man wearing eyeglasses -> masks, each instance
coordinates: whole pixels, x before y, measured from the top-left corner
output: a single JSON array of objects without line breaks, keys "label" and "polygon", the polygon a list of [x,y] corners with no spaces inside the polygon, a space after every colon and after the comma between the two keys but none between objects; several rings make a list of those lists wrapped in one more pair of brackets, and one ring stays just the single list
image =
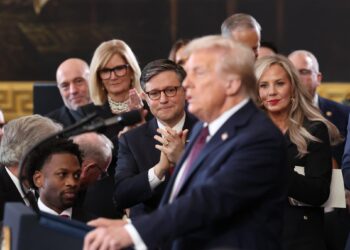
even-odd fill
[{"label": "man wearing eyeglasses", "polygon": [[[314,104],[319,107],[324,117],[334,124],[338,129],[343,137],[346,138],[347,132],[348,117],[350,111],[350,107],[319,96],[316,91],[318,86],[321,84],[322,74],[319,70],[319,66],[318,62],[316,58],[311,52],[304,50],[297,50],[293,52],[288,56],[291,61],[298,71],[300,76],[301,81],[314,99]],[[345,142],[337,145],[332,148],[332,153],[334,161],[334,167],[341,167],[342,158],[344,150]]]},{"label": "man wearing eyeglasses", "polygon": [[60,108],[49,113],[46,116],[60,123],[65,127],[73,124],[80,120],[84,115],[78,108],[88,104],[91,102],[89,92],[88,82],[89,74],[89,68],[88,64],[84,61],[80,59],[76,58],[69,58],[61,63],[58,68],[56,74],[57,86],[61,95],[64,105]]},{"label": "man wearing eyeglasses", "polygon": [[119,139],[119,144],[118,159],[116,171],[116,179],[115,198],[117,206],[125,209],[130,208],[130,217],[134,217],[142,214],[146,214],[151,212],[157,208],[173,167],[177,162],[181,155],[184,148],[188,133],[196,121],[195,117],[185,112],[185,93],[182,86],[182,82],[186,74],[182,67],[169,60],[161,59],[149,63],[143,70],[141,76],[141,87],[145,93],[144,97],[154,118],[141,126],[130,131],[122,135]]}]

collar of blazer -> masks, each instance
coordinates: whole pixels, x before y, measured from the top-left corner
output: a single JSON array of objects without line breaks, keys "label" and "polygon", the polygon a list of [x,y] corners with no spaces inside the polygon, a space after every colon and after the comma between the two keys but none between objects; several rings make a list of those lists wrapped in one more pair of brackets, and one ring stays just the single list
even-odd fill
[{"label": "collar of blazer", "polygon": [[[219,147],[223,144],[233,139],[236,131],[241,127],[244,127],[251,117],[255,112],[259,112],[258,108],[254,105],[252,101],[249,102],[228,119],[216,133],[212,137],[209,141],[204,147],[200,153],[197,159],[193,162],[193,166],[191,167],[184,183],[187,181],[190,176],[191,176],[210,153],[214,152],[215,149]],[[183,155],[179,162],[178,166],[182,166],[185,160],[188,156],[190,152],[195,140],[200,132],[203,125],[202,121],[201,123],[197,124],[193,130],[193,133],[191,137],[190,142],[187,146]],[[181,167],[177,167],[174,174],[176,175]]]}]

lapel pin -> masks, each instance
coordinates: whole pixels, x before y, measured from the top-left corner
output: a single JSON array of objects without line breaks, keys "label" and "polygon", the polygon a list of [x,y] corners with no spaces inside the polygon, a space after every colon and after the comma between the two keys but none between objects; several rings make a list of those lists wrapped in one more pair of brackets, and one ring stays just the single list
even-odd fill
[{"label": "lapel pin", "polygon": [[221,137],[222,141],[225,141],[228,137],[228,133],[226,132],[222,134],[221,133]]},{"label": "lapel pin", "polygon": [[326,116],[330,117],[331,115],[332,117],[332,112],[331,111],[327,111],[326,114]]}]

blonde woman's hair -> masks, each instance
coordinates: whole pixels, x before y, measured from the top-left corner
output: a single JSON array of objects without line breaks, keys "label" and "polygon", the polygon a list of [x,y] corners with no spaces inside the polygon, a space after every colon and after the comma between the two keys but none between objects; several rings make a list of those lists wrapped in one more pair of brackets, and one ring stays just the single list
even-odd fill
[{"label": "blonde woman's hair", "polygon": [[[328,130],[331,145],[335,145],[342,141],[341,135],[335,125],[334,125],[322,116],[319,109],[313,105],[313,101],[312,97],[301,82],[297,71],[291,62],[285,57],[281,55],[275,55],[271,56],[267,56],[260,59],[255,63],[255,73],[258,83],[264,72],[272,66],[277,64],[285,70],[292,85],[292,94],[291,92],[292,99],[288,119],[288,127],[290,140],[296,145],[299,153],[300,158],[308,153],[307,148],[309,141],[316,141],[320,142],[320,140],[311,134],[307,130],[303,125],[305,118],[311,121],[318,121],[324,123]],[[259,84],[257,84],[256,90],[258,91]],[[261,108],[264,108],[260,101]]]},{"label": "blonde woman's hair", "polygon": [[90,95],[92,100],[95,105],[102,105],[106,102],[107,98],[107,93],[103,86],[102,81],[99,76],[98,71],[106,65],[113,55],[117,54],[121,56],[131,68],[132,72],[131,86],[136,89],[137,93],[141,93],[140,80],[141,71],[137,61],[136,57],[130,48],[125,42],[121,40],[113,39],[114,40],[107,41],[100,44],[95,51],[90,65],[90,79],[89,83],[90,87]]}]

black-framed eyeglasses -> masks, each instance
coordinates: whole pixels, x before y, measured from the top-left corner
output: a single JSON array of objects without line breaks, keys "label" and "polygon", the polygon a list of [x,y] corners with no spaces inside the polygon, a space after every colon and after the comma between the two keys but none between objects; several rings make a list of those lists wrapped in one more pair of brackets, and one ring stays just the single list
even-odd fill
[{"label": "black-framed eyeglasses", "polygon": [[103,68],[98,71],[99,75],[102,80],[107,80],[111,78],[111,73],[114,72],[115,76],[118,77],[122,77],[126,75],[128,71],[128,69],[130,65],[128,64],[122,64],[124,65],[119,65],[113,68]]},{"label": "black-framed eyeglasses", "polygon": [[182,86],[174,86],[172,87],[168,87],[162,90],[152,90],[148,92],[145,92],[151,100],[156,100],[160,99],[162,91],[167,97],[173,97],[177,94],[177,90],[180,88],[182,88]]}]

